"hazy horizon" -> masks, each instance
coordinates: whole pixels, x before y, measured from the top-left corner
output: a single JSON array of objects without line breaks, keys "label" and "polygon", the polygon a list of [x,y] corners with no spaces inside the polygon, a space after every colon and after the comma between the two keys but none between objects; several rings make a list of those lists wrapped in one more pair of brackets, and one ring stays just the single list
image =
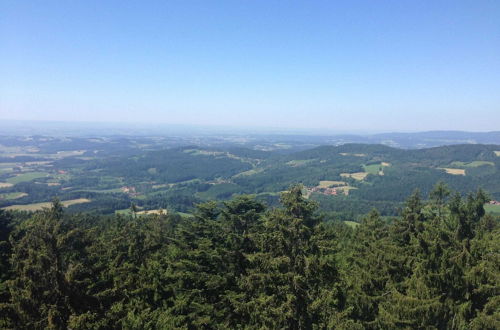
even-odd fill
[{"label": "hazy horizon", "polygon": [[344,135],[361,136],[373,136],[381,134],[416,134],[440,132],[452,133],[456,132],[474,134],[500,133],[500,130],[428,130],[358,130],[354,129],[346,130],[297,128],[254,126],[212,125],[180,124],[142,122],[105,122],[83,121],[60,121],[38,120],[12,120],[8,119],[0,121],[1,135],[14,135],[24,133],[21,135],[62,135],[71,136],[73,131],[77,135],[112,135],[118,133],[128,135],[166,135],[177,134],[186,135],[193,134],[212,135],[216,134],[229,135],[285,135],[326,136],[340,136]]},{"label": "hazy horizon", "polygon": [[116,123],[123,125],[181,125],[226,128],[348,132],[415,132],[435,130],[492,131],[500,129],[500,8],[499,1],[387,2],[366,1],[297,3],[270,1],[235,2],[229,1],[210,2],[200,1],[130,3],[89,1],[79,3],[3,1],[0,5],[0,120],[11,120]]}]

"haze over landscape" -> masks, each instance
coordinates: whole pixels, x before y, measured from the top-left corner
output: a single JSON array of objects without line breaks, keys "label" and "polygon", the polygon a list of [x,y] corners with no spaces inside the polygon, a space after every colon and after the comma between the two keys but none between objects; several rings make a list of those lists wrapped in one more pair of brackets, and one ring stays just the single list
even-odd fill
[{"label": "haze over landscape", "polygon": [[410,329],[499,330],[500,326],[500,1],[491,1],[179,1],[6,1],[0,1],[0,329],[322,329],[363,330]]}]

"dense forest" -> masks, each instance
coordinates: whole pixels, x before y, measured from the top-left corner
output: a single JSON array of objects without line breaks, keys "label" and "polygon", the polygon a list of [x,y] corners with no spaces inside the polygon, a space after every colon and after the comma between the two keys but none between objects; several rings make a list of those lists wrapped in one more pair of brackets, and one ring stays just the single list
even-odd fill
[{"label": "dense forest", "polygon": [[465,196],[450,191],[446,185],[438,183],[425,198],[417,191],[408,196],[398,217],[386,219],[373,209],[358,225],[350,226],[319,216],[317,202],[304,198],[302,186],[296,184],[281,194],[279,206],[271,207],[249,195],[241,195],[225,201],[198,204],[193,216],[180,216],[174,213],[150,215],[100,215],[93,213],[66,213],[58,200],[54,200],[51,207],[34,213],[0,210],[0,328],[15,329],[356,329],[498,329],[500,325],[500,220],[484,212],[484,205],[489,199],[481,189]]}]

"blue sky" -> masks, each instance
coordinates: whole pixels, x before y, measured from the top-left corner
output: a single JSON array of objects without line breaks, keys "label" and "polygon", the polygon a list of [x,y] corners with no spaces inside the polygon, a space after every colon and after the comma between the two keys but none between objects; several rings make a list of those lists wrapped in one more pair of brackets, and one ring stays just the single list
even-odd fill
[{"label": "blue sky", "polygon": [[225,1],[2,1],[0,5],[0,119],[164,123],[181,124],[320,129],[336,131],[408,131],[442,129],[477,130],[500,130],[500,1],[372,1],[245,1],[241,0]]}]

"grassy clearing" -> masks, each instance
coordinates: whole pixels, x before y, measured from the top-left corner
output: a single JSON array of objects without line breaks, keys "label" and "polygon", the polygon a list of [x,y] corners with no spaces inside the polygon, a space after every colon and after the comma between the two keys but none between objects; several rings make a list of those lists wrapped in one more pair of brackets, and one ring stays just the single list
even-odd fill
[{"label": "grassy clearing", "polygon": [[387,162],[382,162],[377,164],[363,165],[364,171],[370,174],[377,175],[384,175],[384,171],[383,173],[384,167],[392,166],[391,165],[391,164]]},{"label": "grassy clearing", "polygon": [[13,167],[17,166],[18,163],[0,163],[0,169],[4,168],[8,168],[12,169]]},{"label": "grassy clearing", "polygon": [[155,189],[167,188],[171,188],[174,184],[170,184],[166,183],[168,184],[158,184],[152,185],[152,188]]},{"label": "grassy clearing", "polygon": [[380,164],[373,164],[369,165],[363,165],[365,172],[370,173],[368,174],[378,175],[381,170],[382,172],[382,165]]},{"label": "grassy clearing", "polygon": [[9,167],[0,167],[0,174],[9,173],[13,171],[13,168]]},{"label": "grassy clearing", "polygon": [[[31,211],[35,211],[40,210],[44,208],[50,208],[51,204],[51,202],[44,202],[40,203],[36,203],[23,205],[12,205],[4,208],[2,209],[10,210]],[[85,198],[81,198],[79,199],[75,199],[71,200],[61,201],[61,204],[65,207],[72,205],[91,202],[90,201],[90,200]]]},{"label": "grassy clearing", "polygon": [[357,187],[347,186],[343,186],[339,187],[337,187],[335,188],[339,191],[352,190],[358,189]]},{"label": "grassy clearing", "polygon": [[4,182],[0,182],[0,188],[8,188],[13,186],[13,184],[12,183]]},{"label": "grassy clearing", "polygon": [[49,175],[45,172],[29,172],[27,173],[19,174],[6,180],[8,183],[15,184],[22,182],[28,182],[38,178],[40,178],[48,176]]},{"label": "grassy clearing", "polygon": [[70,151],[59,151],[53,156],[56,158],[62,158],[74,156],[79,156],[83,155],[86,151],[87,150],[74,150]]},{"label": "grassy clearing", "polygon": [[489,161],[477,161],[467,162],[455,161],[453,162],[449,165],[453,167],[464,168],[470,168],[482,166],[487,165],[493,166],[495,165],[493,162]]},{"label": "grassy clearing", "polygon": [[125,209],[115,210],[115,214],[127,215],[132,214],[131,210],[129,209],[131,208],[127,208]]},{"label": "grassy clearing", "polygon": [[279,192],[265,192],[257,193],[256,196],[263,196],[267,195],[272,196],[280,196],[283,192],[287,192],[285,191],[281,191]]},{"label": "grassy clearing", "polygon": [[252,164],[252,161],[249,159],[232,154],[228,152],[220,151],[203,150],[197,149],[187,149],[182,152],[195,156],[201,156],[199,155],[206,156],[221,157],[225,157],[229,158],[236,159],[242,162],[246,162]]},{"label": "grassy clearing", "polygon": [[320,181],[318,187],[321,188],[328,188],[333,186],[337,187],[338,186],[343,186],[347,185],[347,183],[343,181],[333,181],[323,180],[325,181]]},{"label": "grassy clearing", "polygon": [[358,222],[350,221],[343,221],[344,223],[345,224],[350,227],[353,228],[355,228],[360,225]]},{"label": "grassy clearing", "polygon": [[245,176],[250,176],[258,173],[263,172],[264,169],[260,168],[255,168],[257,169],[252,169],[247,171],[241,172],[233,176],[233,178],[235,178]]},{"label": "grassy clearing", "polygon": [[16,199],[27,196],[29,194],[22,192],[14,192],[12,193],[8,193],[0,194],[0,200],[11,200]]},{"label": "grassy clearing", "polygon": [[500,205],[485,204],[484,207],[484,208],[487,213],[491,213],[500,214]]},{"label": "grassy clearing", "polygon": [[368,174],[367,172],[357,172],[355,173],[341,173],[339,176],[348,178],[349,177],[354,179],[360,181],[364,179],[365,179]]},{"label": "grassy clearing", "polygon": [[176,213],[182,217],[187,218],[193,218],[194,216],[193,214],[181,212],[178,212]]},{"label": "grassy clearing", "polygon": [[446,171],[446,173],[453,175],[464,175],[465,177],[465,169],[449,168],[438,168]]}]

